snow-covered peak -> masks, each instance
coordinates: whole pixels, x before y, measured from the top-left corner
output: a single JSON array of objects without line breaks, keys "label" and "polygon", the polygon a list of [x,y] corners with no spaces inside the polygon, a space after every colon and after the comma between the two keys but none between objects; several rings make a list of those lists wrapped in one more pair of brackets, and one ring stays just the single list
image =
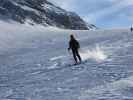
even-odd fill
[{"label": "snow-covered peak", "polygon": [[0,15],[1,16],[0,19],[6,18],[4,19],[6,20],[8,19],[16,21],[20,23],[26,23],[27,21],[28,20],[34,23],[29,23],[33,25],[36,24],[40,24],[44,26],[54,26],[67,29],[80,29],[84,30],[93,28],[94,27],[89,27],[88,29],[88,26],[85,21],[84,21],[76,14],[72,12],[69,12],[53,4],[46,0],[0,0]]}]

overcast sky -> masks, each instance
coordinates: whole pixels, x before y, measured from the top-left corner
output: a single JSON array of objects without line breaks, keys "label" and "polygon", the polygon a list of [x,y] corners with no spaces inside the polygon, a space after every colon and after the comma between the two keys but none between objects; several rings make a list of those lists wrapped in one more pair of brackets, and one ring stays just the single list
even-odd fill
[{"label": "overcast sky", "polygon": [[130,26],[133,22],[133,0],[48,0],[50,1],[65,9],[69,11],[73,11],[80,15],[83,19],[90,23],[94,24],[99,27],[104,28],[122,27],[126,27]]}]

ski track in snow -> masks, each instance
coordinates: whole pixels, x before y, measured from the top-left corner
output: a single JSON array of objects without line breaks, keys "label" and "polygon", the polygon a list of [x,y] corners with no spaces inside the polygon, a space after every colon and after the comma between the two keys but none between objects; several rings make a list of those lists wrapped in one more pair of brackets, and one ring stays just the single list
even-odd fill
[{"label": "ski track in snow", "polygon": [[[30,37],[26,37],[21,35],[16,36],[15,32],[13,35],[8,34],[8,41],[3,39],[7,38],[2,32],[0,36],[4,37],[0,44],[3,48],[1,49],[0,60],[0,100],[133,100],[133,53],[133,33],[131,33],[126,29],[120,30],[86,31],[62,31],[53,29],[52,31],[48,30],[36,31],[34,34],[34,30],[30,31],[29,32],[27,28],[22,31],[17,28],[17,33],[26,32],[28,33],[23,35],[26,35],[30,33]],[[83,59],[84,63],[75,66],[69,65],[74,63],[72,57],[67,50],[69,36],[70,35],[66,33],[76,33],[76,38],[77,37],[81,44],[81,48],[80,52]],[[9,42],[16,42],[10,47]],[[42,33],[44,32],[48,33],[48,35]]]}]

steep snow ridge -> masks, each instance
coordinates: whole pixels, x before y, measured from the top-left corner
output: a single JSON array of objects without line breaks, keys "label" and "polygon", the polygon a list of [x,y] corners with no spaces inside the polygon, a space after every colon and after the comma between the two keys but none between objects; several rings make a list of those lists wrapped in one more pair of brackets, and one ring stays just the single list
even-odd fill
[{"label": "steep snow ridge", "polygon": [[12,0],[8,0],[11,2],[15,5],[17,6],[20,5],[16,2]]},{"label": "steep snow ridge", "polygon": [[25,6],[19,6],[25,10],[36,12],[38,14],[39,14],[38,11],[30,7],[23,5]]},{"label": "steep snow ridge", "polygon": [[4,9],[6,8],[0,7],[0,9]]},{"label": "steep snow ridge", "polygon": [[60,9],[59,8],[48,3],[49,4],[45,4],[43,5],[44,9],[48,10],[49,11],[55,12],[59,14],[64,14],[68,12],[64,11],[66,10]]}]

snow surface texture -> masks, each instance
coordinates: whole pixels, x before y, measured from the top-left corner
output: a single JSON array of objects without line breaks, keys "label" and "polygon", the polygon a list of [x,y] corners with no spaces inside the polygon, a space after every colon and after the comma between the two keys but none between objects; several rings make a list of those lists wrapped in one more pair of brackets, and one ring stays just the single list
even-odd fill
[{"label": "snow surface texture", "polygon": [[[126,29],[100,30],[96,31],[70,31],[60,30],[56,28],[46,28],[39,26],[34,26],[24,25],[13,23],[8,24],[0,21],[0,84],[0,100],[133,100],[133,50],[133,33],[132,33]],[[70,66],[68,65],[74,63],[70,52],[67,51],[68,44],[69,38],[69,34],[75,34],[81,45],[81,49],[80,52],[82,57],[85,62],[82,64],[74,66]]]}]

